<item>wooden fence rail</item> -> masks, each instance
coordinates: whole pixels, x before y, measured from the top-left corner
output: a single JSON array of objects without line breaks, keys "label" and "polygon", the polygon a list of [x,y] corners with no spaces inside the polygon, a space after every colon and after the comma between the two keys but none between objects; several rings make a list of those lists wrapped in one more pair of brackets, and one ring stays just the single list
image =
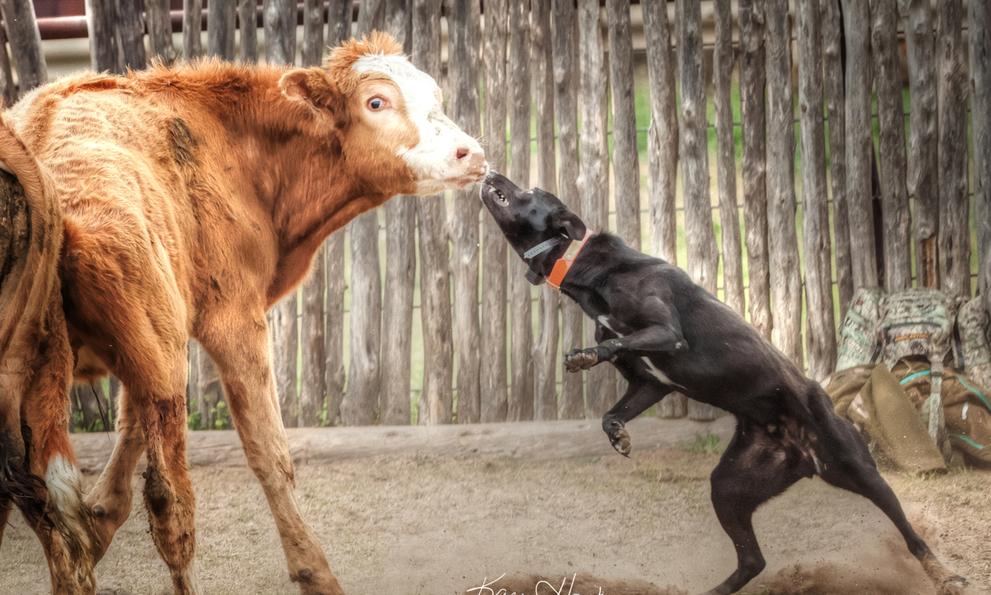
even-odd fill
[{"label": "wooden fence rail", "polygon": [[[991,9],[985,0],[946,0],[935,13],[927,0],[823,0],[796,3],[783,0],[530,0],[230,0],[183,0],[183,18],[170,14],[167,0],[86,1],[92,68],[114,72],[209,55],[232,61],[317,65],[327,45],[379,28],[390,32],[405,46],[414,63],[437,78],[445,92],[448,114],[471,134],[483,136],[490,163],[523,185],[534,183],[559,194],[596,230],[613,230],[634,246],[678,263],[819,379],[834,368],[837,325],[856,287],[938,287],[957,297],[980,291],[991,306]],[[592,341],[592,326],[569,300],[524,282],[521,265],[470,189],[436,197],[397,197],[381,209],[362,216],[326,241],[307,282],[272,311],[270,326],[285,425],[431,424],[597,417],[614,402],[624,383],[605,365],[584,376],[563,373],[561,352]],[[6,44],[0,44],[0,93],[7,105],[48,79],[41,30],[28,0],[0,0]],[[205,351],[190,348],[190,423],[211,428],[229,425],[215,372]],[[100,387],[76,389],[73,399],[79,426],[101,427]],[[718,412],[672,395],[659,408],[660,415],[712,419]]]}]

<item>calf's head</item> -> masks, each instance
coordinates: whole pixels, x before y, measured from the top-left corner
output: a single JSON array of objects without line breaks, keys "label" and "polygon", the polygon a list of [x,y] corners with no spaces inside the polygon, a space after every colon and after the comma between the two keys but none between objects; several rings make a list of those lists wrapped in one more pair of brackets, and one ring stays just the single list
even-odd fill
[{"label": "calf's head", "polygon": [[566,207],[555,195],[538,188],[523,190],[505,177],[495,172],[489,172],[480,188],[480,197],[512,248],[524,261],[528,267],[527,278],[533,284],[542,283],[550,273],[555,261],[566,252],[572,240],[580,240],[585,237],[586,227],[580,218]]},{"label": "calf's head", "polygon": [[450,188],[459,188],[480,180],[488,170],[485,155],[477,140],[463,131],[444,114],[440,89],[432,77],[414,67],[402,53],[399,44],[387,34],[376,32],[360,40],[351,40],[332,50],[323,67],[291,69],[281,77],[280,86],[284,95],[292,100],[302,102],[331,127],[338,140],[349,174],[357,177],[373,191],[388,195],[401,194],[431,194]]}]

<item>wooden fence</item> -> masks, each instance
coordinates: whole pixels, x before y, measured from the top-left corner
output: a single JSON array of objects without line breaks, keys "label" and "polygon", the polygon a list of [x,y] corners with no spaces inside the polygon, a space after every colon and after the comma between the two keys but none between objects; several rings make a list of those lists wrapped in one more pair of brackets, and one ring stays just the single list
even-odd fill
[{"label": "wooden fence", "polygon": [[[184,1],[182,15],[169,13],[169,0],[87,0],[92,67],[116,72],[142,67],[155,56],[167,62],[208,54],[232,61],[317,64],[326,46],[377,28],[390,31],[404,44],[413,62],[442,81],[452,118],[472,134],[482,133],[491,165],[523,185],[538,185],[561,195],[595,229],[612,229],[632,244],[682,266],[818,379],[833,370],[839,318],[856,287],[942,287],[947,293],[968,296],[991,279],[991,4],[983,0],[942,0],[935,12],[929,0],[714,0],[641,0],[530,0],[472,0],[263,0]],[[398,197],[328,239],[305,286],[271,312],[271,327],[285,425],[437,423],[599,417],[623,389],[615,373],[603,366],[584,376],[563,374],[561,351],[592,341],[592,327],[568,300],[524,282],[522,267],[469,189],[443,198]],[[40,39],[29,0],[0,0],[8,42],[0,56],[3,96],[10,101],[47,78]],[[215,371],[205,355],[194,347],[191,351],[190,416],[197,428],[227,424]],[[665,399],[659,414],[709,419],[717,412],[680,397]],[[97,410],[90,389],[75,391],[80,416],[93,424]],[[648,103],[638,122],[637,101]]]}]

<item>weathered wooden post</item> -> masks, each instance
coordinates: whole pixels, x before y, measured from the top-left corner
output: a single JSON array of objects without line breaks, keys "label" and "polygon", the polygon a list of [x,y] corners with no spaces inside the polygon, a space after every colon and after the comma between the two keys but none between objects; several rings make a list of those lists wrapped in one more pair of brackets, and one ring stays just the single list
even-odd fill
[{"label": "weathered wooden post", "polygon": [[[478,303],[479,255],[479,228],[480,202],[470,190],[455,191],[449,221],[449,232],[452,239],[453,325],[457,330],[454,336],[454,356],[456,360],[457,417],[458,423],[474,423],[480,421],[480,362],[478,357],[480,336]],[[448,0],[449,59],[448,66],[449,106],[451,118],[467,133],[477,135],[480,130],[478,72],[480,52],[480,6],[478,1]]]},{"label": "weathered wooden post", "polygon": [[144,23],[142,15],[143,0],[118,0],[116,8],[116,27],[123,60],[122,68],[143,69],[147,63],[147,58],[143,40],[144,34]]},{"label": "weathered wooden post", "polygon": [[10,106],[16,101],[17,93],[17,89],[13,77],[10,57],[7,51],[7,37],[5,28],[0,25],[0,87],[0,98],[2,98],[3,106]]},{"label": "weathered wooden post", "polygon": [[[98,72],[120,72],[117,39],[114,31],[116,18],[116,2],[103,0],[87,0],[85,5],[91,61],[91,68]],[[6,54],[5,47],[2,53]]]},{"label": "weathered wooden post", "polygon": [[[530,187],[530,105],[531,101],[530,84],[530,29],[529,12],[525,2],[512,2],[509,17],[510,30],[508,51],[507,84],[510,90],[510,103],[512,107],[510,116],[511,156],[509,167],[509,178],[522,187]],[[508,421],[533,420],[534,401],[532,345],[533,341],[533,326],[531,302],[531,284],[525,279],[526,266],[514,253],[510,252],[508,258],[509,307],[507,311],[510,317],[510,368],[511,380],[508,399]]]},{"label": "weathered wooden post", "polygon": [[[552,33],[555,118],[558,132],[558,153],[560,157],[557,188],[561,196],[580,211],[578,185],[577,78],[575,74],[580,66],[577,61],[578,45],[577,16],[574,3],[569,0],[552,0]],[[583,379],[580,374],[562,373],[562,393],[558,405],[558,418],[563,419],[574,419],[584,416],[583,389]],[[583,314],[576,304],[564,298],[561,302],[562,322],[562,353],[581,345]]]},{"label": "weathered wooden post", "polygon": [[967,193],[967,124],[966,120],[967,94],[962,33],[963,9],[961,0],[947,0],[941,3],[937,15],[938,98],[939,252],[941,286],[946,295],[970,297],[970,256],[969,201]]},{"label": "weathered wooden post", "polygon": [[718,146],[718,164],[717,175],[722,243],[724,287],[724,301],[733,309],[742,315],[745,309],[745,305],[739,223],[736,195],[736,171],[735,162],[733,120],[731,101],[732,74],[735,60],[732,38],[731,0],[716,0],[715,5],[715,44],[713,61],[716,127]]},{"label": "weathered wooden post", "polygon": [[[348,388],[341,406],[341,417],[344,425],[368,425],[376,420],[381,384],[381,328],[382,296],[381,269],[379,255],[378,210],[372,210],[361,215],[348,224],[351,240],[351,271],[350,364],[348,378]],[[360,36],[382,26],[384,21],[385,0],[370,0],[361,4],[355,33]]]},{"label": "weathered wooden post", "polygon": [[[255,0],[237,0],[237,16],[239,27],[239,56],[242,61],[248,63],[254,63],[258,61],[257,38],[257,4]],[[322,11],[323,0],[307,0],[304,9],[307,13],[315,9],[313,5],[318,5]],[[313,31],[308,33],[304,30],[304,45],[305,47],[307,34],[312,41],[318,39]]]},{"label": "weathered wooden post", "polygon": [[[310,274],[301,291],[302,315],[300,327],[301,361],[299,408],[298,422],[300,426],[315,426],[319,424],[327,393],[325,367],[325,305],[326,271],[323,248],[316,253]],[[307,0],[304,4],[303,43],[301,57],[303,66],[320,65],[324,50],[323,6],[319,0]],[[253,10],[252,21],[241,18],[242,59],[246,59],[244,44],[246,27],[254,30]],[[246,16],[241,9],[244,3],[239,4],[239,17]]]},{"label": "weathered wooden post", "polygon": [[749,274],[749,304],[750,322],[766,339],[770,339],[772,324],[770,305],[770,288],[767,219],[765,113],[765,0],[740,0],[739,9],[742,53],[740,79],[741,114],[743,133],[742,182]]},{"label": "weathered wooden post", "polygon": [[786,355],[801,366],[803,362],[801,340],[801,288],[795,215],[796,205],[794,189],[794,119],[791,86],[790,38],[787,0],[769,0],[766,6],[767,35],[766,39],[767,81],[766,93],[767,111],[767,176],[766,180],[770,274],[773,318],[772,341]]},{"label": "weathered wooden post", "polygon": [[[674,264],[678,263],[677,246],[676,189],[679,136],[675,97],[675,84],[676,64],[671,42],[667,11],[667,2],[663,0],[645,0],[642,4],[646,46],[647,72],[650,89],[651,109],[651,121],[648,137],[649,169],[650,173],[649,195],[651,231],[651,249],[654,254]],[[680,418],[686,415],[686,397],[679,393],[671,393],[658,406],[658,415],[667,418]]]},{"label": "weathered wooden post", "polygon": [[[550,0],[533,0],[531,7],[530,25],[531,29],[531,45],[532,83],[536,113],[537,151],[537,186],[556,194],[556,164],[554,142],[554,125],[555,121],[553,56],[550,27]],[[535,340],[533,353],[535,405],[534,417],[538,420],[557,420],[557,373],[560,363],[558,354],[559,314],[560,310],[557,291],[545,284],[540,289],[540,324],[539,333]]]},{"label": "weathered wooden post", "polygon": [[[582,197],[581,215],[591,231],[608,231],[608,208],[609,184],[607,126],[607,95],[608,87],[600,27],[598,2],[580,2],[578,7],[579,39],[581,131],[580,138],[580,171],[578,187]],[[616,400],[616,375],[612,366],[596,366],[586,373],[586,390],[585,416],[593,419],[602,416]],[[595,322],[586,319],[582,345],[595,345]],[[564,349],[569,350],[576,346],[566,345]]]},{"label": "weathered wooden post", "polygon": [[[296,0],[263,0],[263,21],[266,49],[266,58],[269,63],[291,65],[295,63],[296,40]],[[229,17],[233,21],[233,3],[228,11]]]},{"label": "weathered wooden post", "polygon": [[[506,276],[507,253],[505,240],[492,218],[484,215],[482,226],[482,284],[485,289],[482,298],[482,310],[485,314],[481,322],[480,376],[481,404],[481,422],[504,421],[507,414],[506,301],[507,297]],[[485,120],[485,146],[489,164],[495,171],[505,171],[506,159],[506,73],[509,6],[505,0],[486,0],[485,7],[483,62],[485,69],[486,107]]]},{"label": "weathered wooden post", "polygon": [[[227,60],[233,60],[235,45],[235,0],[215,0],[207,4],[208,55],[217,57]],[[284,63],[281,61],[272,61],[276,63]]]},{"label": "weathered wooden post", "polygon": [[202,52],[201,29],[202,31],[202,0],[183,0],[183,56],[187,61],[199,57]]},{"label": "weathered wooden post", "polygon": [[814,2],[801,2],[798,6],[799,89],[799,108],[801,123],[802,191],[804,206],[805,287],[808,323],[806,340],[809,375],[816,380],[822,380],[833,371],[836,354],[836,335],[832,295],[831,252],[823,122],[823,78],[821,17],[818,4]]},{"label": "weathered wooden post", "polygon": [[872,206],[871,175],[872,152],[871,127],[870,18],[868,3],[861,0],[842,0],[846,48],[845,95],[846,133],[845,138],[846,160],[846,191],[851,241],[851,257],[854,288],[878,287],[878,280],[874,234],[874,216]]},{"label": "weathered wooden post", "polygon": [[34,12],[33,3],[29,0],[1,0],[0,4],[14,66],[18,76],[19,90],[20,95],[46,82],[47,78],[47,67],[42,50],[40,34]]},{"label": "weathered wooden post", "polygon": [[[696,0],[678,0],[677,9],[679,17],[677,50],[681,91],[680,151],[684,189],[685,213],[688,272],[693,279],[712,293],[716,293],[716,278],[718,258],[713,231],[708,166],[705,81],[703,76],[700,2]],[[694,401],[688,401],[688,414],[691,419],[706,420],[716,418],[716,408]]]},{"label": "weathered wooden post", "polygon": [[[419,423],[437,424],[453,422],[453,351],[451,342],[454,331],[451,316],[450,255],[444,196],[415,198],[401,197],[405,201],[415,201],[415,211],[419,225],[420,280],[421,302],[420,310],[423,333],[423,384],[420,398]],[[441,53],[440,0],[414,0],[412,37],[413,47],[412,56],[415,63],[440,81],[441,67]],[[461,200],[473,200],[470,196]]]},{"label": "weathered wooden post", "polygon": [[172,37],[172,31],[169,4],[169,0],[145,0],[146,23],[152,56],[156,56],[166,63],[172,63],[177,57]]},{"label": "weathered wooden post", "polygon": [[842,26],[839,3],[835,0],[821,0],[820,5],[822,19],[823,75],[824,94],[828,120],[830,186],[833,204],[833,230],[836,270],[835,274],[840,302],[840,319],[845,316],[846,309],[853,294],[848,207],[848,201],[845,189],[845,140],[844,79],[842,60]]},{"label": "weathered wooden post", "polygon": [[911,287],[910,211],[905,180],[906,172],[906,157],[902,92],[902,76],[898,54],[898,12],[896,0],[870,0],[871,39],[875,90],[879,123],[879,162],[883,225],[884,286],[889,293]]},{"label": "weathered wooden post", "polygon": [[[300,351],[299,320],[299,290],[296,289],[285,297],[272,310],[270,315],[276,384],[281,406],[283,421],[288,428],[299,425],[300,408],[299,387],[299,355]],[[267,63],[278,65],[292,65],[295,59],[296,17],[296,0],[264,0],[263,9]],[[231,36],[223,48],[225,59],[234,59],[233,26],[235,14],[234,0],[228,0],[229,6],[223,7],[222,12],[225,22],[222,34]]]},{"label": "weathered wooden post", "polygon": [[[344,365],[345,352],[344,347],[344,300],[346,283],[345,264],[346,229],[342,229],[328,236],[323,248],[326,274],[324,345],[325,360],[324,364],[327,401],[327,423],[335,424],[340,422],[340,407],[344,394],[346,380]],[[352,0],[330,0],[328,8],[328,19],[326,44],[332,47],[338,45],[350,36],[353,11]]]},{"label": "weathered wooden post", "polygon": [[637,149],[637,135],[634,100],[633,51],[631,32],[630,0],[607,0],[609,68],[613,123],[613,170],[615,177],[615,201],[617,228],[619,235],[630,245],[638,249],[641,245],[639,164]]},{"label": "weathered wooden post", "polygon": [[671,43],[667,12],[667,2],[663,0],[644,0],[642,4],[648,80],[650,89],[651,111],[651,122],[648,134],[648,145],[650,176],[649,192],[652,253],[672,263],[677,263],[677,231],[675,190],[676,186],[678,155],[678,125],[675,104],[675,83],[676,65]]},{"label": "weathered wooden post", "polygon": [[909,72],[909,84],[911,103],[907,187],[908,195],[915,200],[915,210],[912,217],[916,244],[916,257],[919,285],[934,288],[939,285],[938,244],[939,211],[936,78],[935,67],[935,38],[931,6],[926,0],[909,0],[905,33]]},{"label": "weathered wooden post", "polygon": [[986,297],[987,311],[991,312],[991,239],[991,3],[979,0],[970,0],[969,7],[971,102],[974,172],[975,216],[977,227],[979,274],[978,282],[979,292]]}]

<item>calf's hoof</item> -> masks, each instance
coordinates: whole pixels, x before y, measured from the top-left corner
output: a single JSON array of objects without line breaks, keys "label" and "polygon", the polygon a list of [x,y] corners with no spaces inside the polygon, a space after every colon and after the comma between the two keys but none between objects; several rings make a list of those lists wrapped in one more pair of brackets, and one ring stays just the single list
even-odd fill
[{"label": "calf's hoof", "polygon": [[939,595],[957,595],[965,593],[968,582],[964,577],[957,575],[953,575],[944,579],[941,584],[938,585],[937,590]]},{"label": "calf's hoof", "polygon": [[564,364],[567,371],[572,372],[577,372],[589,369],[600,362],[595,349],[575,349],[569,352],[565,355]]}]

